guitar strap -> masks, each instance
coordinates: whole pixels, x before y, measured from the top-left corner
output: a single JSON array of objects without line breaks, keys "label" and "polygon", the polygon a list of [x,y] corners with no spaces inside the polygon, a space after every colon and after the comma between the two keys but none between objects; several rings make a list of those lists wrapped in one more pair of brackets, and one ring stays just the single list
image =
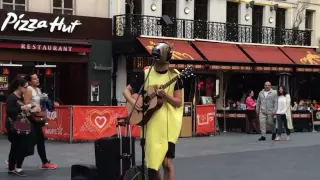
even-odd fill
[{"label": "guitar strap", "polygon": [[176,74],[180,74],[180,73],[177,69],[172,69],[172,72],[173,70]]},{"label": "guitar strap", "polygon": [[[176,69],[171,69],[173,72],[179,75],[181,73]],[[182,81],[180,82],[183,83],[183,81],[179,79],[178,81]],[[178,83],[178,85],[179,85],[179,84]]]}]

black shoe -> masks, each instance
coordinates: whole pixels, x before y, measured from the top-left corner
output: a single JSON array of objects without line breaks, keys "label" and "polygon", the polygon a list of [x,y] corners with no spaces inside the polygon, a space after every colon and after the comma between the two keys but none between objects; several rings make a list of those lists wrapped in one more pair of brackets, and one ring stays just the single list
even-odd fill
[{"label": "black shoe", "polygon": [[275,140],[276,138],[276,134],[274,132],[272,135],[272,140]]},{"label": "black shoe", "polygon": [[265,141],[267,139],[263,136],[262,136],[257,140],[261,141]]},{"label": "black shoe", "polygon": [[8,171],[8,174],[16,175],[22,177],[28,176],[27,175],[23,170],[19,172],[15,170],[13,171]]}]

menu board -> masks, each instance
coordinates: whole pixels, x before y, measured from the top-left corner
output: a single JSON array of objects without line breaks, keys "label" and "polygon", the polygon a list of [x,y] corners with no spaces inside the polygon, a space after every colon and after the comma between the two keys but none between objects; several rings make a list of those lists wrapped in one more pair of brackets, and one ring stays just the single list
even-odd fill
[{"label": "menu board", "polygon": [[0,75],[0,91],[7,91],[8,89],[8,76],[6,75]]},{"label": "menu board", "polygon": [[0,96],[3,96],[7,94],[8,88],[8,76],[6,75],[0,75]]}]

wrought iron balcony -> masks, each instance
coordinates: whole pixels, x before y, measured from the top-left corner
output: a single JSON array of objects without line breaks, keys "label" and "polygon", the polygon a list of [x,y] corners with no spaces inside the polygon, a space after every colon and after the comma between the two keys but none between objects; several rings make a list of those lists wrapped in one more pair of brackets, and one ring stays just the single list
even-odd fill
[{"label": "wrought iron balcony", "polygon": [[311,46],[311,30],[302,30],[284,29],[268,27],[262,27],[229,23],[209,22],[210,21],[179,19],[172,18],[173,24],[165,27],[160,26],[160,17],[141,15],[124,14],[126,15],[120,15],[114,16],[113,23],[114,36],[137,36],[141,35],[156,36],[161,36],[183,38],[196,39],[194,38],[222,41],[226,41],[248,43],[274,44],[283,45],[292,45]]}]

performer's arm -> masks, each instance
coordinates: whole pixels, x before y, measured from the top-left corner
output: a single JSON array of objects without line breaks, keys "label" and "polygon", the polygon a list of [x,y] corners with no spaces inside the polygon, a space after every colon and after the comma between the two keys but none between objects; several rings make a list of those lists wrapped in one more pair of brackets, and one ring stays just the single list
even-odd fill
[{"label": "performer's arm", "polygon": [[132,98],[132,94],[137,93],[139,90],[141,85],[143,84],[144,80],[144,73],[140,73],[136,79],[131,81],[131,83],[124,88],[123,93],[124,98],[125,98],[129,103],[134,104],[135,100],[136,99]]},{"label": "performer's arm", "polygon": [[181,80],[179,79],[176,84],[174,88],[174,95],[172,96],[167,95],[165,92],[166,91],[160,90],[159,94],[164,94],[162,95],[166,101],[174,107],[181,107],[182,105],[182,98],[185,98],[181,96],[183,95],[182,94],[183,84]]},{"label": "performer's arm", "polygon": [[123,91],[123,95],[126,100],[130,103],[133,104],[134,103],[134,99],[132,98],[133,90],[133,89],[130,84],[126,86]]},{"label": "performer's arm", "polygon": [[164,95],[164,99],[170,104],[175,107],[181,107],[182,103],[182,92],[181,90],[177,90],[175,91],[174,92],[174,96],[170,96],[166,94]]}]

